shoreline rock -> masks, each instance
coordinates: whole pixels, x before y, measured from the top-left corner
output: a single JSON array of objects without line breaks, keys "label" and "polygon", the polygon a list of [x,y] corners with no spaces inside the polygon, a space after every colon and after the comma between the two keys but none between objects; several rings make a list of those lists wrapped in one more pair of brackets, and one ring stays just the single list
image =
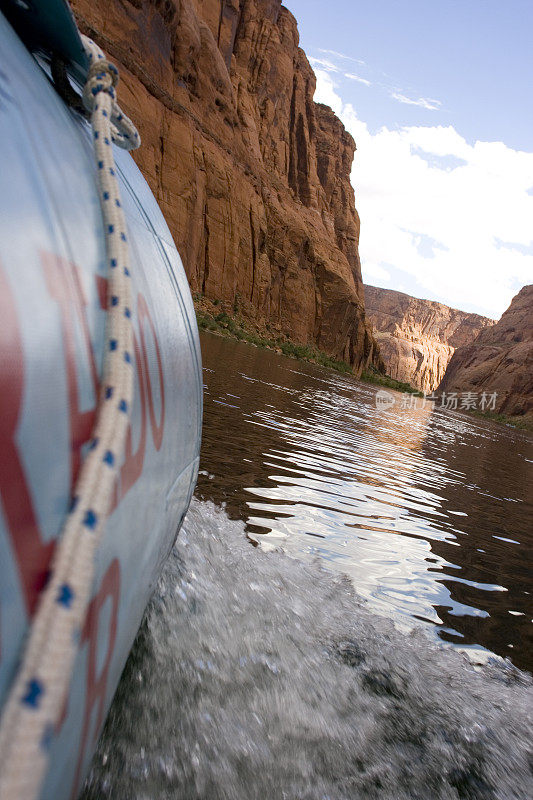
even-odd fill
[{"label": "shoreline rock", "polygon": [[494,320],[472,313],[464,312],[435,301],[416,298],[398,291],[365,285],[366,313],[374,328],[374,335],[378,342],[387,374],[397,380],[408,382],[423,392],[430,393],[438,387],[456,348],[470,344],[481,331],[494,325]]},{"label": "shoreline rock", "polygon": [[452,358],[439,388],[441,392],[471,391],[497,395],[493,411],[510,416],[517,415],[533,419],[533,284],[523,287],[513,299],[510,306],[495,325],[482,331],[474,341],[457,349]]}]

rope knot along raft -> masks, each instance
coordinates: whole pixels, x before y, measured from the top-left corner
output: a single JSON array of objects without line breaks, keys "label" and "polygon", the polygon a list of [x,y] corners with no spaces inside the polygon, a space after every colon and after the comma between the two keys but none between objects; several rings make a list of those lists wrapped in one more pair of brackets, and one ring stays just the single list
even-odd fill
[{"label": "rope knot along raft", "polygon": [[133,124],[117,105],[115,89],[119,72],[92,40],[81,37],[91,65],[83,92],[83,103],[90,113],[105,238],[108,280],[108,295],[103,373],[93,438],[74,490],[71,507],[55,549],[48,583],[42,593],[25,645],[20,665],[0,719],[0,800],[35,800],[39,795],[47,772],[49,751],[69,689],[79,637],[85,618],[94,578],[94,555],[108,515],[117,472],[122,460],[133,397],[134,382],[132,351],[133,342],[130,264],[126,225],[121,202],[111,141],[128,150],[139,146],[140,138]]},{"label": "rope knot along raft", "polygon": [[115,88],[119,79],[119,73],[115,65],[108,61],[99,47],[88,37],[82,36],[83,43],[89,60],[89,70],[82,94],[84,107],[92,114],[96,112],[103,95],[108,95],[111,102],[107,101],[102,111],[106,112],[105,116],[109,115],[111,130],[111,137],[114,143],[126,150],[136,149],[140,144],[140,137],[135,127],[131,121],[121,110],[116,101],[116,95]]},{"label": "rope knot along raft", "polygon": [[106,92],[114,100],[116,95],[114,87],[118,84],[118,71],[116,67],[105,58],[91,58],[86,82],[83,91],[84,104],[88,111],[93,111],[97,95],[101,92]]}]

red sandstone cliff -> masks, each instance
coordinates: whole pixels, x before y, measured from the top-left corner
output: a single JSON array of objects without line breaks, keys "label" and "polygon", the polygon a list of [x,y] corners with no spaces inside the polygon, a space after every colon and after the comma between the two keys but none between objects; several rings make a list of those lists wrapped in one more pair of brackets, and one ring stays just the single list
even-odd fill
[{"label": "red sandstone cliff", "polygon": [[359,223],[349,176],[356,144],[330,108],[314,103],[315,76],[298,42],[297,22],[279,0],[71,0],[81,30],[93,37],[121,68],[120,103],[138,125],[144,144],[135,157],[161,206],[179,250],[193,291],[232,302],[237,299],[242,310],[301,343],[314,343],[329,354],[349,361],[357,374],[369,361],[378,362],[370,326],[366,321],[358,251]]},{"label": "red sandstone cliff", "polygon": [[456,347],[470,344],[482,330],[493,325],[494,321],[478,315],[457,310],[437,302],[415,298],[400,292],[365,285],[366,313],[374,328],[374,335],[379,345],[387,374],[398,380],[407,382],[425,392],[431,392],[440,384]]},{"label": "red sandstone cliff", "polygon": [[510,306],[495,325],[482,331],[472,343],[461,347],[454,353],[438,391],[467,391],[497,393],[496,411],[510,415],[533,415],[533,285],[524,286],[513,299]]}]

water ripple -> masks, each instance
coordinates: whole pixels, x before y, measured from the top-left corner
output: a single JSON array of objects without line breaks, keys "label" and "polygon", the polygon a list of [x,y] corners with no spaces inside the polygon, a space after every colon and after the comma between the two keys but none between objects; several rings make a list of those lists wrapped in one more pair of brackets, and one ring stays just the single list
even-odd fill
[{"label": "water ripple", "polygon": [[249,538],[265,547],[276,547],[303,558],[321,558],[326,566],[349,575],[358,591],[377,612],[406,623],[423,620],[442,640],[481,653],[491,651],[511,658],[520,667],[533,669],[532,609],[529,591],[533,569],[531,472],[532,440],[527,434],[423,404],[416,408],[402,408],[402,395],[386,413],[376,407],[374,388],[339,375],[269,353],[207,335],[203,337],[206,390],[202,467],[210,477],[201,475],[197,495],[225,505],[229,515],[245,521]]}]

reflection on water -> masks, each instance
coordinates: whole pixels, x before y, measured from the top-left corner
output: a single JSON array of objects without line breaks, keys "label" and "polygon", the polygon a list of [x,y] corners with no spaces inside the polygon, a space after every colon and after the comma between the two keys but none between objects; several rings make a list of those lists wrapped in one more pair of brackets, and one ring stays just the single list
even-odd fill
[{"label": "reflection on water", "polygon": [[422,620],[444,640],[478,651],[488,650],[510,658],[520,668],[533,669],[531,582],[532,566],[532,440],[527,434],[433,408],[431,404],[416,409],[401,409],[399,395],[397,405],[385,411],[376,409],[374,387],[357,383],[347,377],[208,334],[202,334],[205,398],[202,462],[197,497],[225,503],[228,515],[245,521],[250,538],[302,557],[319,556],[327,566],[350,575],[357,590],[379,612],[399,620]]}]

